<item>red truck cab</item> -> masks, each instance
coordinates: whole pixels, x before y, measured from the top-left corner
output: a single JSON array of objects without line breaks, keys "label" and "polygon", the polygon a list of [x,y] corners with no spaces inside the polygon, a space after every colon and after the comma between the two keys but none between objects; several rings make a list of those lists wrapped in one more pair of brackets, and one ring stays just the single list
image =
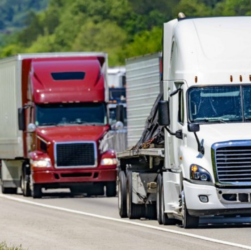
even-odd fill
[{"label": "red truck cab", "polygon": [[100,53],[93,53],[80,56],[45,56],[22,59],[22,108],[18,108],[18,115],[19,129],[23,131],[23,140],[24,158],[20,183],[25,197],[31,194],[35,198],[40,198],[42,194],[42,188],[69,188],[73,193],[82,192],[91,195],[103,195],[106,186],[106,196],[116,196],[116,173],[117,161],[115,151],[109,150],[104,152],[100,147],[100,141],[110,128],[107,110],[107,87],[106,80],[107,58],[106,54]]}]

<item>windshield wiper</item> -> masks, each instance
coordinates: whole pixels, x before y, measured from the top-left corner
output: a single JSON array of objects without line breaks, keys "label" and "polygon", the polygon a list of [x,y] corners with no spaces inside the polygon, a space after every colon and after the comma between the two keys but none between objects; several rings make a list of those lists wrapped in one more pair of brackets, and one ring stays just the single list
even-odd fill
[{"label": "windshield wiper", "polygon": [[52,125],[56,126],[59,124],[56,123],[43,123],[38,125],[43,126],[54,126]]},{"label": "windshield wiper", "polygon": [[191,121],[194,122],[200,121],[202,122],[206,122],[221,123],[225,123],[226,121],[230,121],[228,120],[220,119],[214,118],[216,119],[202,118],[198,118],[194,120]]}]

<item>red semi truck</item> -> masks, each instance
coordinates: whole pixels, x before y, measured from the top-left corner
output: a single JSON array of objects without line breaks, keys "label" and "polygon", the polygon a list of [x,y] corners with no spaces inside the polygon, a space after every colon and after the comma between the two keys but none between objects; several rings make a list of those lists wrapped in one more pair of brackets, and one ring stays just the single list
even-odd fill
[{"label": "red semi truck", "polygon": [[82,192],[92,195],[102,195],[106,186],[106,196],[116,196],[116,168],[117,164],[116,155],[113,150],[104,151],[99,147],[103,137],[110,129],[107,108],[108,95],[107,78],[107,54],[103,53],[45,53],[41,54],[23,54],[0,60],[0,157],[2,161],[1,177],[2,193],[16,193],[20,186],[25,197],[31,195],[35,198],[40,198],[42,194],[42,188],[69,188],[73,193]]}]

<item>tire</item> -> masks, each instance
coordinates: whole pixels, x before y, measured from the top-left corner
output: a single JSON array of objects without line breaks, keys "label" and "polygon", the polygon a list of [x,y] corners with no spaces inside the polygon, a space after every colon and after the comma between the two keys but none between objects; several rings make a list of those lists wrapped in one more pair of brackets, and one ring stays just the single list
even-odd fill
[{"label": "tire", "polygon": [[157,181],[157,189],[156,200],[156,204],[157,220],[160,225],[164,224],[163,223],[162,221],[161,210],[161,194],[162,182],[162,178],[161,174],[158,174]]},{"label": "tire", "polygon": [[119,172],[118,181],[118,206],[119,214],[121,218],[126,218],[127,216],[127,179],[125,173],[126,172],[121,171]]},{"label": "tire", "polygon": [[99,196],[104,195],[104,184],[102,183],[95,183],[95,184],[90,187],[89,187],[87,192],[88,196]]},{"label": "tire", "polygon": [[159,204],[160,210],[159,208],[160,214],[160,219],[159,219],[162,223],[164,225],[174,225],[178,222],[174,219],[168,218],[168,216],[165,212],[164,194],[164,187],[163,182],[163,178],[160,174],[160,177],[158,177],[159,185],[159,195],[160,201],[159,199]]},{"label": "tire", "polygon": [[23,194],[23,196],[27,197],[31,196],[30,181],[30,176],[26,175],[24,172],[24,170],[21,177],[21,187]]},{"label": "tire", "polygon": [[127,215],[129,219],[138,219],[142,217],[145,217],[145,205],[143,204],[133,204],[132,199],[133,192],[132,185],[132,172],[129,172],[127,176]]},{"label": "tire", "polygon": [[42,189],[41,185],[37,184],[33,184],[32,186],[32,190],[31,192],[32,196],[34,199],[37,198],[41,198],[42,196]]},{"label": "tire", "polygon": [[185,200],[182,205],[183,217],[182,223],[184,228],[197,228],[199,224],[199,217],[195,217],[190,215],[189,214],[187,210]]},{"label": "tire", "polygon": [[150,220],[155,220],[157,219],[157,215],[156,202],[153,202],[153,204],[147,204],[146,207],[146,218]]},{"label": "tire", "polygon": [[106,196],[109,197],[115,197],[117,192],[116,189],[116,181],[112,181],[114,182],[107,182],[106,185]]},{"label": "tire", "polygon": [[1,189],[3,194],[17,194],[17,188],[4,187],[2,184]]}]

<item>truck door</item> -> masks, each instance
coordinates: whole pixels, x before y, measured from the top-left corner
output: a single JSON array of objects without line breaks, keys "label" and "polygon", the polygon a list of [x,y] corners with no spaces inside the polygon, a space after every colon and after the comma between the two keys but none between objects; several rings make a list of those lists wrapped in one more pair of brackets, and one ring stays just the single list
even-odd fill
[{"label": "truck door", "polygon": [[[185,120],[185,107],[184,92],[185,94],[184,87],[185,85],[182,83],[175,83],[175,85],[181,90],[174,96],[170,98],[172,98],[171,102],[172,102],[171,108],[172,106],[171,119],[171,128],[173,132],[180,131],[183,136]],[[171,136],[170,141],[170,147],[173,149],[169,152],[171,153],[170,158],[171,168],[175,171],[180,171],[180,162],[181,150],[181,146],[184,145],[184,138],[178,138],[175,136]]]}]

